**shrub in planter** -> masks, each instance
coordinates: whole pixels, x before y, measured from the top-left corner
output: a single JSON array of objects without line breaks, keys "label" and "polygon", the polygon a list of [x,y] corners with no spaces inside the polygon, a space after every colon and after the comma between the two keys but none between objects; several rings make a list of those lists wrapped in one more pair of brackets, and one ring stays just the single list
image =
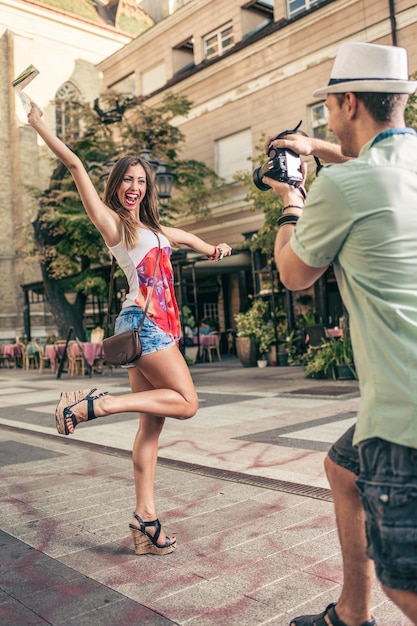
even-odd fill
[{"label": "shrub in planter", "polygon": [[239,357],[239,339],[245,337],[250,338],[256,347],[257,355],[265,358],[270,348],[275,341],[275,332],[273,324],[269,317],[269,307],[268,303],[262,300],[255,300],[249,310],[244,313],[239,313],[235,315],[236,331],[237,329],[236,343],[237,351]]},{"label": "shrub in planter", "polygon": [[255,367],[257,364],[258,351],[254,339],[250,337],[243,336],[241,337],[236,337],[235,342],[237,355],[240,361],[244,367]]},{"label": "shrub in planter", "polygon": [[353,379],[357,379],[357,376],[354,364],[353,351],[349,334],[345,333],[343,340],[332,338],[323,341],[321,346],[314,348],[310,346],[307,350],[303,358],[305,366],[304,373],[305,377],[313,377],[311,378],[325,377],[334,379],[338,378],[337,371],[339,366],[344,366],[344,373],[343,378],[347,378],[346,370],[350,372]]}]

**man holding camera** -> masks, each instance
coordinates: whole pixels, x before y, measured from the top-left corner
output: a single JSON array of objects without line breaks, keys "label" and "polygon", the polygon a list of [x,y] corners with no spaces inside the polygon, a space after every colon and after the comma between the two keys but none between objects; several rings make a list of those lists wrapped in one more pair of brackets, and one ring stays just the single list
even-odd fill
[{"label": "man holding camera", "polygon": [[322,158],[337,164],[322,169],[305,200],[305,189],[297,183],[264,176],[261,180],[283,199],[284,206],[275,243],[275,258],[283,284],[292,291],[310,287],[332,263],[344,303],[349,313],[350,329],[360,386],[361,398],[356,427],[349,430],[330,449],[325,465],[333,495],[343,560],[344,582],[338,602],[328,606],[322,614],[293,618],[291,626],[374,626],[369,607],[374,567],[386,594],[413,623],[417,625],[417,134],[404,123],[404,112],[409,94],[414,93],[417,83],[408,80],[407,54],[403,48],[352,42],[339,48],[328,86],[315,92],[314,97],[325,97],[329,113],[329,128],[338,139],[340,146],[297,135],[267,142],[266,152],[272,146]]}]

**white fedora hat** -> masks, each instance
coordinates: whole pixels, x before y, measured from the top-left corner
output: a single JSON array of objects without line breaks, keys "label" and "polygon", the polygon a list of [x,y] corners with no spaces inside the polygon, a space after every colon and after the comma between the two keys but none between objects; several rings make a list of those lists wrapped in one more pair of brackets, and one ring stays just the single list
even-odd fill
[{"label": "white fedora hat", "polygon": [[380,45],[358,42],[350,42],[339,47],[332,70],[331,77],[328,85],[313,92],[313,97],[322,97],[330,93],[363,92],[396,93],[413,94],[417,87],[417,81],[408,81],[408,68],[407,53],[404,48],[386,45]]}]

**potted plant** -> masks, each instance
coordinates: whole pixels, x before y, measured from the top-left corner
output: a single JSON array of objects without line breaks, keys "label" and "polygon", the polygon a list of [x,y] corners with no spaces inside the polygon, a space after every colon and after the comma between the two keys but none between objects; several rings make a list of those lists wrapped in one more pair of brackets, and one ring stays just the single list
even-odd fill
[{"label": "potted plant", "polygon": [[299,358],[297,354],[297,343],[299,340],[299,336],[294,329],[290,333],[285,336],[279,339],[278,351],[278,364],[282,366],[299,364]]},{"label": "potted plant", "polygon": [[291,354],[296,351],[294,343],[296,339],[294,330],[289,334],[288,325],[288,320],[286,310],[276,310],[277,326],[278,348],[278,366],[288,366]]},{"label": "potted plant", "polygon": [[184,331],[184,344],[185,348],[184,352],[184,356],[188,364],[191,365],[195,363],[197,359],[199,347],[197,343],[194,340],[196,332],[196,324],[195,319],[189,307],[185,305],[182,308],[182,324]]},{"label": "potted plant", "polygon": [[275,333],[273,325],[271,321],[266,322],[262,322],[259,323],[255,337],[255,342],[257,345],[260,358],[258,360],[258,367],[266,367],[268,360],[268,353],[271,347],[275,341]]},{"label": "potted plant", "polygon": [[275,341],[275,333],[273,325],[269,318],[269,307],[268,303],[262,300],[255,300],[252,304],[249,310],[244,313],[239,313],[235,315],[235,320],[237,333],[236,338],[236,348],[237,354],[244,367],[256,366],[259,356],[263,360],[267,360],[267,354],[270,348]]},{"label": "potted plant", "polygon": [[357,379],[356,370],[354,364],[354,358],[352,345],[349,333],[344,331],[343,339],[330,338],[333,345],[334,351],[334,363],[335,377],[340,380],[347,379]]},{"label": "potted plant", "polygon": [[307,350],[304,356],[305,369],[303,374],[307,377],[319,378],[324,377],[335,379],[356,379],[357,376],[354,364],[352,346],[349,334],[345,333],[343,339],[331,338],[322,341],[321,346],[317,347],[310,346]]},{"label": "potted plant", "polygon": [[304,364],[304,376],[307,378],[316,378],[321,379],[328,378],[332,378],[332,357],[327,344],[324,343],[319,347],[308,346],[302,360]]}]

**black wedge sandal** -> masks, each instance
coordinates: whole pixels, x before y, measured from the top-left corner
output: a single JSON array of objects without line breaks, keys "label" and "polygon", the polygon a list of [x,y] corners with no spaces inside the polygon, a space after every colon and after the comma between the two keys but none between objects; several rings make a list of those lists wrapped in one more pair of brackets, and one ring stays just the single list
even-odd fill
[{"label": "black wedge sandal", "polygon": [[98,392],[95,396],[94,393],[98,390],[95,388],[89,390],[62,392],[60,399],[55,412],[56,427],[59,434],[67,435],[71,434],[67,426],[67,418],[71,419],[74,428],[80,423],[74,414],[71,409],[77,404],[84,400],[87,400],[87,420],[79,420],[82,421],[87,421],[95,419],[97,417],[94,412],[93,405],[93,401],[106,394],[109,392]]},{"label": "black wedge sandal", "polygon": [[[167,537],[163,546],[157,543],[161,530],[161,525],[158,519],[148,522],[143,521],[136,513],[132,514],[139,523],[139,527],[129,524],[130,531],[134,542],[135,552],[138,555],[152,554],[159,555],[164,555],[173,552],[176,548],[176,542]],[[155,527],[156,529],[155,535],[150,535],[145,529],[149,527]]]}]

